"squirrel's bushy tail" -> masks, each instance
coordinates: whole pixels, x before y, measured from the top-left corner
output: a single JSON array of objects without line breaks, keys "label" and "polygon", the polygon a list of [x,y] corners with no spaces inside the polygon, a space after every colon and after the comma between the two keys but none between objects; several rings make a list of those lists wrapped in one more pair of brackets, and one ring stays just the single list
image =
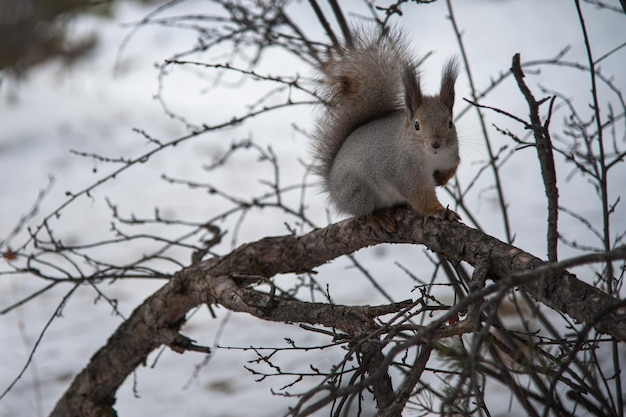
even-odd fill
[{"label": "squirrel's bushy tail", "polygon": [[332,162],[347,136],[359,126],[371,120],[382,116],[392,111],[403,109],[403,73],[408,69],[415,72],[415,65],[409,58],[408,50],[401,32],[385,29],[366,33],[359,31],[330,53],[327,60],[320,65],[318,81],[320,85],[319,94],[323,101],[324,111],[317,121],[314,150],[319,164],[313,168],[316,173],[326,179],[332,166]]}]

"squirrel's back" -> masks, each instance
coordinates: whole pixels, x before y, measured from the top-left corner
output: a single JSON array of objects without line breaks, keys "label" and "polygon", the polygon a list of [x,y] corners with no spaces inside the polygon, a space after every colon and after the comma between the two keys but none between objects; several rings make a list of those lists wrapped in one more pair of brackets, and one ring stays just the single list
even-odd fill
[{"label": "squirrel's back", "polygon": [[333,161],[344,141],[354,130],[365,123],[394,111],[403,109],[403,74],[407,66],[414,72],[415,68],[401,33],[396,31],[384,30],[370,33],[362,31],[356,33],[329,54],[328,58],[319,68],[320,95],[325,107],[323,116],[318,119],[314,142],[317,165],[313,168],[317,174],[327,179],[331,170]]}]

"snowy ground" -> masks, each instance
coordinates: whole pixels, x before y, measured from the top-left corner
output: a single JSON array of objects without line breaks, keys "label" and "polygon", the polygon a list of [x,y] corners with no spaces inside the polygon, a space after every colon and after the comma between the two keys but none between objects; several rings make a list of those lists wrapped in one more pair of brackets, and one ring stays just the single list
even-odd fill
[{"label": "snowy ground", "polygon": [[[53,174],[55,183],[30,226],[64,202],[67,189],[74,193],[102,177],[112,169],[107,164],[69,154],[70,149],[115,156],[140,154],[149,146],[133,127],[165,140],[184,135],[184,125],[167,117],[153,97],[157,89],[155,63],[194,43],[193,33],[150,27],[139,31],[119,56],[119,72],[112,71],[120,45],[130,29],[122,24],[144,17],[146,10],[120,2],[114,22],[90,18],[75,24],[76,37],[96,26],[102,40],[93,58],[66,70],[56,63],[34,70],[22,83],[5,78],[0,85],[0,238],[9,233]],[[304,107],[253,120],[238,130],[198,138],[130,170],[89,197],[80,199],[66,210],[54,229],[67,242],[92,242],[107,234],[111,217],[103,198],[110,197],[126,215],[151,216],[157,204],[165,216],[201,220],[221,212],[226,206],[196,192],[164,183],[160,174],[210,181],[243,196],[260,186],[251,184],[250,167],[261,167],[252,156],[234,160],[228,170],[209,178],[200,166],[226,150],[231,142],[251,136],[260,143],[271,143],[284,164],[284,184],[299,182],[303,171],[298,159],[309,160],[307,138],[293,131],[291,123],[311,129],[311,108]],[[178,355],[165,349],[153,368],[156,354],[119,390],[116,407],[121,416],[273,416],[283,414],[293,400],[271,395],[270,388],[280,388],[290,380],[271,380],[259,384],[242,366],[255,355],[249,351],[218,350],[194,380],[194,367],[204,360],[199,354]],[[550,58],[570,44],[569,59],[585,62],[583,43],[573,1],[498,2],[483,0],[453,3],[479,90],[488,86],[491,79],[509,68],[512,55],[520,51],[523,60]],[[0,403],[0,417],[47,415],[73,378],[122,320],[89,286],[80,287],[47,329],[26,372]],[[545,254],[545,204],[533,149],[517,153],[503,171],[517,246],[541,257]],[[18,376],[44,327],[56,311],[69,288],[58,288],[0,317],[0,388],[1,392]],[[303,345],[325,339],[287,325],[263,323],[249,317],[221,312],[214,321],[205,309],[199,311],[184,331],[201,344],[227,346],[284,346],[286,336]],[[419,52],[437,51],[423,69],[427,91],[436,89],[441,61],[458,51],[443,0],[428,6],[406,7],[406,18],[399,23],[412,34]],[[214,123],[230,118],[243,91],[234,89],[204,95],[198,70],[173,74],[165,90],[169,105],[194,123]],[[392,264],[394,259],[426,278],[429,274],[419,248],[387,246],[360,252],[357,257],[377,276],[384,280],[384,287],[397,301],[410,297],[414,283]],[[341,261],[319,269],[320,280],[329,284],[335,303],[374,304],[386,301],[357,272],[344,269],[346,262]],[[598,56],[626,41],[624,16],[586,6],[588,29]],[[120,312],[126,316],[163,282],[131,279],[100,287],[108,297],[118,299]],[[574,72],[544,70],[542,79],[529,75],[529,84],[536,89],[540,83],[586,103],[590,101],[587,82]],[[479,126],[468,116],[459,123],[463,161],[459,176],[469,177],[486,154],[479,139]],[[219,251],[268,235],[287,234],[282,217],[262,211],[248,220],[236,242],[223,245]],[[560,187],[562,202],[599,220],[599,205],[590,187],[579,181]],[[0,276],[0,311],[46,284],[28,277]],[[504,238],[493,194],[488,191],[476,194],[469,204],[474,207],[483,228],[495,237]],[[490,97],[488,104],[499,105],[520,116],[528,112],[510,80]],[[626,92],[625,55],[623,51],[601,63],[604,73],[616,76],[615,84]],[[586,241],[588,232],[570,218],[563,217],[561,227],[574,239]],[[325,200],[312,192],[310,214],[320,225],[325,224]],[[139,244],[130,251],[112,250],[104,255],[122,263],[143,250]],[[623,167],[610,182],[614,197],[624,190],[626,176]],[[622,203],[613,230],[626,228],[626,212]],[[291,369],[309,366],[285,355],[280,364]],[[457,97],[469,97],[467,81],[463,76],[458,85]],[[315,355],[317,366],[332,365],[333,356]],[[261,64],[285,74],[284,65],[270,61]],[[511,143],[493,131],[495,147]],[[182,6],[195,10],[208,3],[191,2]],[[495,116],[490,119],[513,129],[513,124]],[[18,246],[26,237],[22,233],[11,245]],[[293,68],[293,72],[308,74],[305,67]]]}]

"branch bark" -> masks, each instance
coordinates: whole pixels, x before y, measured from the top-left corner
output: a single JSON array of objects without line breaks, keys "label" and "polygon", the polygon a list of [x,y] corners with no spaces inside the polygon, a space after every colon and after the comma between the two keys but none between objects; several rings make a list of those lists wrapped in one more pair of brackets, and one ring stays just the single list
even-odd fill
[{"label": "branch bark", "polygon": [[[396,222],[396,231],[374,230],[368,226],[367,218],[353,218],[298,236],[269,237],[242,246],[227,255],[196,263],[176,273],[171,281],[152,295],[134,311],[92,358],[84,370],[77,375],[52,412],[53,417],[114,416],[115,392],[130,373],[145,361],[149,353],[163,344],[180,351],[180,336],[178,332],[189,309],[204,303],[216,303],[235,311],[245,312],[265,320],[299,322],[329,326],[350,333],[356,333],[370,327],[376,316],[402,310],[407,304],[400,303],[376,307],[367,306],[353,307],[291,301],[272,297],[243,287],[254,277],[270,278],[278,274],[307,272],[333,259],[379,243],[400,243],[423,244],[431,250],[440,253],[453,262],[465,261],[472,265],[489,260],[489,277],[497,281],[536,269],[539,277],[531,276],[519,287],[537,300],[582,322],[592,323],[597,330],[626,342],[626,308],[618,308],[607,313],[606,307],[618,306],[619,301],[600,290],[581,281],[563,269],[546,267],[546,263],[528,253],[460,223],[433,219],[425,220],[411,210],[399,209],[390,212]],[[626,253],[619,253],[618,258],[626,259]]]}]

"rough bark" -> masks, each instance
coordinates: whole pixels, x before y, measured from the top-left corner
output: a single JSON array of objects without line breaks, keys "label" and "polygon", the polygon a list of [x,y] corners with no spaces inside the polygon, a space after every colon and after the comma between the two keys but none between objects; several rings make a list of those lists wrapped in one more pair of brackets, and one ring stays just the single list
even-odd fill
[{"label": "rough bark", "polygon": [[79,416],[83,417],[115,415],[113,407],[117,389],[131,372],[144,362],[150,352],[163,344],[181,352],[191,346],[189,341],[177,333],[191,307],[205,303],[219,304],[234,311],[245,312],[266,320],[320,324],[351,333],[357,333],[370,326],[376,316],[400,310],[406,305],[402,303],[376,307],[331,306],[321,303],[307,303],[274,298],[242,287],[256,277],[270,278],[278,274],[306,272],[333,259],[365,247],[384,242],[421,244],[455,262],[465,261],[473,265],[485,259],[489,260],[489,278],[495,281],[510,278],[522,273],[537,269],[537,275],[529,274],[527,282],[518,283],[521,288],[537,300],[582,322],[592,323],[597,330],[626,342],[626,308],[609,309],[620,301],[559,268],[546,267],[545,262],[517,248],[460,223],[433,219],[426,220],[410,210],[397,209],[392,214],[397,223],[394,232],[371,228],[367,218],[351,219],[299,236],[268,237],[242,246],[227,255],[199,262],[178,272],[171,281],[142,303],[92,358],[84,370],[78,374],[51,414],[55,417]]}]

